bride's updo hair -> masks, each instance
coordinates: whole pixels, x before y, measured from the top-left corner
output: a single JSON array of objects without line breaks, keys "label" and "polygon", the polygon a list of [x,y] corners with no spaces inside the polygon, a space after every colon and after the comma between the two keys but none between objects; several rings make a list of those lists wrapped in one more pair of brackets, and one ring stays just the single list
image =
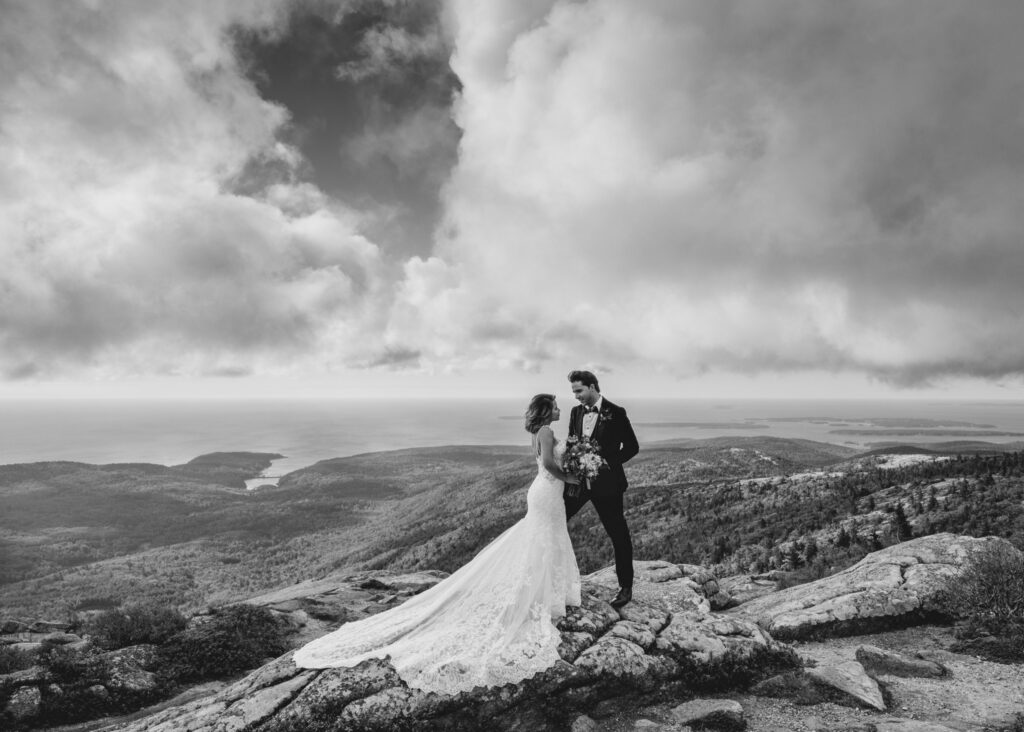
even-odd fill
[{"label": "bride's updo hair", "polygon": [[549,422],[554,410],[555,401],[556,397],[551,394],[538,394],[532,398],[525,414],[525,429],[532,434],[537,433],[541,427]]}]

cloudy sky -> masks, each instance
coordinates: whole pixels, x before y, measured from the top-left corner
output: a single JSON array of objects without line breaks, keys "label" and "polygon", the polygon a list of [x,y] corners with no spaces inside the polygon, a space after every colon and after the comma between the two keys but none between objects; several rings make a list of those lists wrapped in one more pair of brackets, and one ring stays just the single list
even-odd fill
[{"label": "cloudy sky", "polygon": [[1022,398],[1024,349],[1024,4],[1016,0],[773,0],[755,3],[726,0],[249,0],[0,0],[0,396],[149,395],[510,395],[561,388],[570,367],[591,367],[617,394],[701,396],[973,396]]}]

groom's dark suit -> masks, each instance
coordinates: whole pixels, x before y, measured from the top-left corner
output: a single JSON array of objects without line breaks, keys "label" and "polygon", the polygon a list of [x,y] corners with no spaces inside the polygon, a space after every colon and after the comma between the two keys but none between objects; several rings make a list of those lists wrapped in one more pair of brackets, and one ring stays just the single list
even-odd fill
[{"label": "groom's dark suit", "polygon": [[[596,424],[590,438],[599,445],[601,455],[608,464],[590,484],[589,489],[583,489],[578,497],[565,496],[567,520],[576,514],[588,501],[592,501],[600,519],[613,544],[617,576],[620,587],[631,588],[633,583],[632,544],[629,529],[624,516],[623,505],[623,495],[628,485],[623,465],[638,453],[639,447],[637,439],[624,409],[602,398]],[[570,411],[569,434],[578,437],[583,436],[585,407],[577,405]]]}]

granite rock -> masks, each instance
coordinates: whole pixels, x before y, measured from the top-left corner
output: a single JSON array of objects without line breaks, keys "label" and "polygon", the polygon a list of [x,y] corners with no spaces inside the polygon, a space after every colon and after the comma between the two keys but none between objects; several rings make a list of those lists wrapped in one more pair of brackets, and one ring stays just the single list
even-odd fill
[{"label": "granite rock", "polygon": [[639,598],[619,612],[609,606],[606,587],[586,577],[581,607],[571,609],[558,625],[562,635],[561,662],[524,682],[491,688],[478,688],[455,695],[429,694],[406,686],[386,660],[370,659],[353,668],[316,670],[298,669],[287,654],[209,697],[109,728],[130,732],[216,732],[241,729],[263,732],[317,732],[321,730],[460,729],[566,729],[583,714],[588,715],[669,689],[685,690],[691,678],[701,677],[703,665],[716,662],[731,651],[739,658],[755,653],[768,654],[783,664],[794,662],[792,653],[751,622],[711,612],[706,598],[679,572],[666,568],[647,574],[660,580],[654,583],[638,577],[634,596],[658,598],[652,603]]},{"label": "granite rock", "polygon": [[972,557],[994,542],[1009,543],[996,537],[978,538],[948,534],[935,534],[894,545],[872,553],[853,566],[828,577],[751,600],[729,611],[735,615],[755,622],[777,639],[795,639],[862,632],[951,616],[952,610],[944,605],[944,588],[963,572]]},{"label": "granite rock", "polygon": [[886,711],[886,706],[882,692],[876,680],[869,676],[862,665],[856,661],[848,661],[837,664],[812,668],[807,670],[807,675],[812,679],[818,682],[832,687],[843,693],[862,706],[880,711]]},{"label": "granite rock", "polygon": [[713,699],[696,699],[676,706],[672,711],[672,717],[675,722],[682,725],[687,725],[697,729],[721,730],[725,732],[740,732],[746,728],[746,722],[742,705],[738,702],[733,700]]},{"label": "granite rock", "polygon": [[856,659],[870,672],[881,675],[891,675],[905,677],[942,677],[948,674],[948,670],[938,662],[891,651],[869,645],[863,645],[856,650]]},{"label": "granite rock", "polygon": [[32,686],[22,686],[14,691],[9,698],[4,710],[13,720],[20,721],[30,719],[38,715],[41,707],[42,695],[38,687]]}]

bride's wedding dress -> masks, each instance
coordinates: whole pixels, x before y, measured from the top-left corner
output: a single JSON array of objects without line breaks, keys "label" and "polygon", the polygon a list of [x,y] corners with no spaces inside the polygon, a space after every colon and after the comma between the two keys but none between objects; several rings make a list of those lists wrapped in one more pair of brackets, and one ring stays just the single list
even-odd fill
[{"label": "bride's wedding dress", "polygon": [[[294,654],[295,665],[308,668],[351,667],[366,659],[389,657],[396,672],[410,687],[452,695],[479,686],[492,686],[521,681],[557,663],[560,637],[554,623],[565,614],[567,606],[580,605],[580,577],[566,525],[562,483],[544,468],[538,455],[538,473],[528,490],[526,515],[445,580],[391,610],[346,625],[304,646]],[[565,444],[555,443],[555,459],[559,462]]]}]

